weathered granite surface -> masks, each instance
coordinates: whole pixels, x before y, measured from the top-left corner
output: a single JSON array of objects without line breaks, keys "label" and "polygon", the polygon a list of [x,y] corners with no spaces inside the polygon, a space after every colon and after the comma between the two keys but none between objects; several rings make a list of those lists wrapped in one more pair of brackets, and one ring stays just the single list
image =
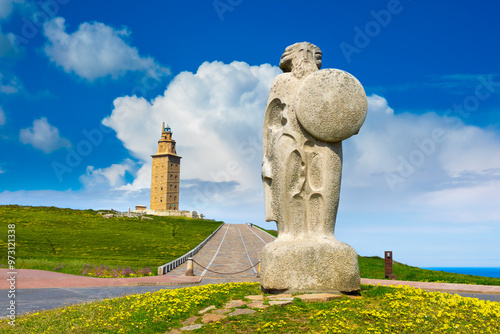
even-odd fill
[{"label": "weathered granite surface", "polygon": [[357,133],[365,120],[367,108],[366,95],[359,81],[347,72],[334,69],[320,70],[322,54],[319,48],[312,44],[304,42],[287,47],[281,59],[280,66],[284,73],[276,77],[269,94],[264,123],[264,157],[262,169],[262,177],[264,185],[266,221],[276,221],[280,236],[273,242],[265,246],[261,254],[261,289],[267,292],[278,292],[289,291],[351,293],[360,290],[360,278],[356,252],[352,247],[337,240],[334,236],[335,223],[339,201],[342,165],[342,141]]}]

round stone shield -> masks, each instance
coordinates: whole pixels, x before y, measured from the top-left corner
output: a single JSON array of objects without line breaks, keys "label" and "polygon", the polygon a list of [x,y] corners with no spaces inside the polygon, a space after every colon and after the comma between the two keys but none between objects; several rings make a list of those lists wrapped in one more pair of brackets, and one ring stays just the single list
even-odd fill
[{"label": "round stone shield", "polygon": [[296,101],[296,114],[299,121],[306,131],[319,140],[330,142],[338,142],[346,139],[358,133],[365,120],[367,112],[367,100],[365,92],[360,82],[352,75],[344,71],[336,69],[323,69],[315,72],[304,79],[298,90]]}]

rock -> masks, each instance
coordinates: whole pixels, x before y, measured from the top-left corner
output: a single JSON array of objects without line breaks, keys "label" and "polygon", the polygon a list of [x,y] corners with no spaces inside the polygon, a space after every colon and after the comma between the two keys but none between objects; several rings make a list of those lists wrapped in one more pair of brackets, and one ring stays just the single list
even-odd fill
[{"label": "rock", "polygon": [[270,305],[265,305],[264,306],[263,301],[255,301],[257,302],[253,302],[246,305],[250,308],[255,308],[264,309],[268,307]]},{"label": "rock", "polygon": [[244,301],[240,300],[231,300],[223,307],[226,308],[234,308],[242,306],[246,304]]},{"label": "rock", "polygon": [[206,314],[204,314],[201,320],[204,324],[205,324],[218,321],[226,317],[225,315],[208,313]]},{"label": "rock", "polygon": [[217,308],[213,305],[212,305],[208,307],[207,307],[204,309],[198,312],[198,314],[203,314],[211,310]]},{"label": "rock", "polygon": [[111,218],[115,216],[114,214],[103,214],[102,216],[103,218],[107,218],[107,219]]},{"label": "rock", "polygon": [[271,293],[290,292],[307,292],[350,293],[360,290],[359,268],[355,249],[337,240],[334,235],[335,225],[339,201],[342,166],[342,145],[341,141],[357,133],[366,116],[366,95],[359,81],[344,71],[329,69],[320,71],[323,54],[317,46],[305,42],[288,46],[281,58],[280,67],[284,73],[276,77],[270,90],[264,118],[264,157],[262,167],[265,203],[265,220],[277,222],[279,237],[261,250],[260,282],[262,291]]},{"label": "rock", "polygon": [[204,326],[203,324],[194,324],[180,328],[181,331],[190,331],[198,329]]},{"label": "rock", "polygon": [[235,311],[229,314],[229,316],[235,316],[239,315],[252,314],[256,312],[255,310],[249,309],[236,309]]},{"label": "rock", "polygon": [[299,298],[303,301],[312,302],[326,302],[331,300],[336,299],[342,298],[342,295],[340,294],[320,293],[322,294],[310,294],[296,295],[295,298]]},{"label": "rock", "polygon": [[225,314],[231,312],[231,309],[227,309],[225,308],[223,309],[218,309],[213,311],[213,313],[218,314]]},{"label": "rock", "polygon": [[153,220],[153,218],[145,216],[141,216],[141,220]]},{"label": "rock", "polygon": [[277,305],[282,307],[283,306],[289,305],[293,303],[293,301],[270,301],[269,304],[271,306]]},{"label": "rock", "polygon": [[292,294],[280,294],[276,295],[267,297],[268,299],[273,300],[293,300]]},{"label": "rock", "polygon": [[264,298],[264,296],[262,295],[248,295],[250,296],[245,296],[246,299],[253,300],[263,300]]}]

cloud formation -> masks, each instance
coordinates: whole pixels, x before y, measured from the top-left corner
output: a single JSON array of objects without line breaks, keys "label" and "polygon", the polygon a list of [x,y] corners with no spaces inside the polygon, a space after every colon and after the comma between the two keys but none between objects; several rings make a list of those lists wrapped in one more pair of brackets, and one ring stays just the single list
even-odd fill
[{"label": "cloud formation", "polygon": [[15,3],[20,4],[24,3],[24,0],[3,0],[1,1],[0,2],[0,20],[3,20],[9,17],[13,10],[14,6]]},{"label": "cloud formation", "polygon": [[6,20],[7,20],[14,10],[14,5],[17,4],[24,5],[26,1],[22,0],[1,0],[0,3],[0,57],[11,55],[14,51],[12,43],[15,39],[15,36],[11,33],[3,33],[1,23]]},{"label": "cloud formation", "polygon": [[5,113],[4,112],[2,107],[0,105],[0,126],[4,125],[6,121]]},{"label": "cloud formation", "polygon": [[112,128],[117,132],[117,136],[133,156],[138,159],[145,167],[139,171],[139,176],[130,187],[136,189],[150,186],[151,155],[156,151],[163,120],[172,127],[174,139],[178,142],[177,151],[183,158],[182,178],[215,182],[234,181],[245,187],[255,187],[255,181],[259,179],[261,140],[263,113],[270,85],[280,70],[269,65],[251,66],[243,62],[236,62],[226,64],[216,61],[211,63],[206,62],[200,66],[196,73],[184,72],[177,75],[167,88],[163,95],[150,102],[141,97],[129,96],[115,99],[113,113],[103,120],[103,124]]},{"label": "cloud formation", "polygon": [[74,33],[67,33],[64,18],[56,17],[46,23],[44,27],[44,35],[49,39],[45,45],[44,51],[51,61],[60,66],[68,73],[72,72],[89,81],[99,78],[109,76],[115,79],[122,76],[129,71],[137,71],[147,73],[150,77],[157,78],[170,74],[169,69],[161,66],[153,58],[140,56],[137,48],[130,46],[127,40],[131,33],[125,28],[118,30],[99,22],[82,23]]},{"label": "cloud formation", "polygon": [[22,129],[20,131],[20,141],[24,144],[29,144],[45,153],[50,153],[58,149],[65,147],[71,147],[71,143],[67,139],[60,137],[58,129],[48,123],[47,118],[43,117],[38,119],[33,122],[33,127]]},{"label": "cloud formation", "polygon": [[[163,94],[151,101],[131,96],[116,98],[112,115],[103,120],[103,124],[113,128],[124,145],[141,166],[134,174],[135,181],[121,185],[120,190],[134,190],[150,188],[151,156],[156,150],[162,121],[169,123],[173,130],[179,154],[183,156],[181,178],[184,183],[181,189],[181,204],[186,208],[195,209],[200,206],[220,212],[221,206],[234,208],[254,205],[256,218],[261,220],[263,209],[259,207],[263,199],[260,172],[262,157],[262,128],[265,105],[272,80],[281,71],[268,65],[254,66],[239,62],[228,64],[214,62],[202,64],[196,73],[184,72],[176,76]],[[359,134],[344,142],[344,164],[340,212],[398,212],[402,210],[418,211],[420,217],[433,215],[444,221],[479,221],[479,216],[467,215],[465,206],[456,206],[452,196],[445,196],[446,206],[454,209],[456,214],[446,215],[431,204],[433,197],[463,186],[464,196],[480,198],[486,207],[481,217],[496,218],[500,212],[488,196],[487,183],[500,178],[500,157],[497,153],[500,139],[497,132],[464,124],[460,119],[440,116],[432,111],[419,115],[407,113],[395,114],[385,98],[372,94],[368,99],[369,109],[367,119]]]},{"label": "cloud formation", "polygon": [[0,93],[7,94],[14,94],[18,92],[22,89],[22,85],[19,79],[15,76],[7,76],[3,73],[0,72]]},{"label": "cloud formation", "polygon": [[122,185],[123,185],[126,173],[134,171],[135,163],[130,159],[126,159],[125,161],[119,164],[113,164],[106,168],[95,168],[92,166],[87,166],[86,174],[81,176],[80,180],[86,189],[102,189],[117,188]]}]

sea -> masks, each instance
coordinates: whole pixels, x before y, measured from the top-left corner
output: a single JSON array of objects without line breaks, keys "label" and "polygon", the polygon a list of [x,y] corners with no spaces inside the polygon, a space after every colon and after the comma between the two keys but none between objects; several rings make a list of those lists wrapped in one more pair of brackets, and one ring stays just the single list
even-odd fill
[{"label": "sea", "polygon": [[453,273],[472,275],[500,278],[500,267],[422,267],[422,269],[425,269],[441,271]]}]

